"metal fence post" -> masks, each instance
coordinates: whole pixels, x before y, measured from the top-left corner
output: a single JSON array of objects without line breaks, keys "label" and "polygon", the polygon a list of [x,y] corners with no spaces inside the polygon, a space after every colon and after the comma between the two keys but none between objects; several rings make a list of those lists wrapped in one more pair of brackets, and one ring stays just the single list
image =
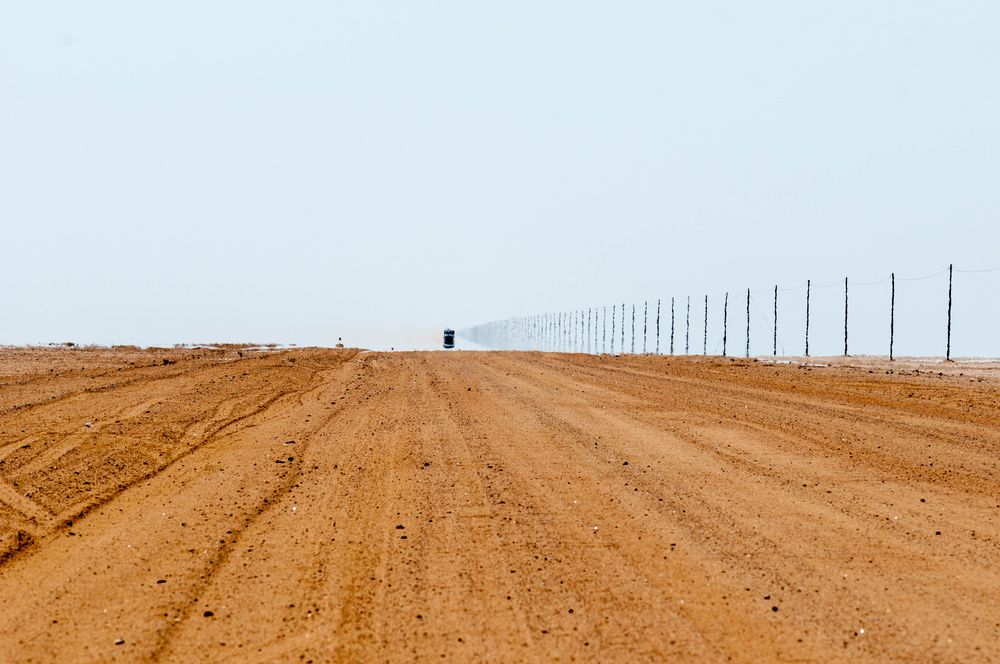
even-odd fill
[{"label": "metal fence post", "polygon": [[620,352],[623,356],[625,354],[624,350],[625,332],[625,314],[626,304],[622,302],[621,313],[621,337]]},{"label": "metal fence post", "polygon": [[643,354],[646,354],[647,350],[647,334],[648,312],[648,300],[644,302],[644,311],[643,334]]},{"label": "metal fence post", "polygon": [[894,316],[895,294],[895,277],[894,273],[891,273],[891,287],[890,310],[890,333],[889,356],[891,362],[894,358]]},{"label": "metal fence post", "polygon": [[724,302],[724,328],[723,343],[722,356],[725,357],[727,353],[727,341],[728,299],[728,292],[726,292]]},{"label": "metal fence post", "polygon": [[844,320],[844,355],[848,357],[848,279],[846,276],[844,282],[845,297]]},{"label": "metal fence post", "polygon": [[778,309],[778,287],[779,286],[775,285],[774,292],[774,325],[773,348],[773,355],[776,356],[777,354],[777,331]]},{"label": "metal fence post", "polygon": [[689,354],[689,343],[690,321],[690,296],[687,296],[687,307],[686,320],[685,343],[685,354]]},{"label": "metal fence post", "polygon": [[616,306],[612,305],[611,337],[610,352],[611,355],[614,355],[614,342],[616,334],[615,319],[616,321]]},{"label": "metal fence post", "polygon": [[671,320],[670,343],[670,355],[674,355],[674,321],[675,317],[674,302],[674,297],[671,297]]},{"label": "metal fence post", "polygon": [[805,332],[805,356],[809,358],[809,334],[810,312],[810,300],[811,280],[807,280],[806,307]]},{"label": "metal fence post", "polygon": [[708,314],[708,295],[706,294],[704,298],[704,318],[703,341],[703,355],[707,355],[707,336]]},{"label": "metal fence post", "polygon": [[598,336],[597,329],[597,313],[598,315],[597,307],[594,307],[594,355],[597,355],[597,340]]},{"label": "metal fence post", "polygon": [[659,355],[660,351],[660,315],[661,301],[658,297],[657,304],[656,329],[656,354]]},{"label": "metal fence post", "polygon": [[603,304],[603,314],[602,335],[601,350],[601,354],[605,354],[607,351],[607,306]]},{"label": "metal fence post", "polygon": [[631,317],[631,348],[630,353],[635,355],[635,319],[636,307],[634,302],[632,306]]},{"label": "metal fence post", "polygon": [[586,352],[591,355],[591,329],[592,309],[588,307],[587,313],[586,326]]},{"label": "metal fence post", "polygon": [[946,361],[950,361],[951,349],[951,333],[952,311],[952,297],[953,275],[953,264],[950,264],[948,270],[949,274],[948,293],[947,333]]},{"label": "metal fence post", "polygon": [[746,319],[746,346],[745,357],[749,358],[750,354],[750,302],[751,292],[749,288],[747,290]]}]

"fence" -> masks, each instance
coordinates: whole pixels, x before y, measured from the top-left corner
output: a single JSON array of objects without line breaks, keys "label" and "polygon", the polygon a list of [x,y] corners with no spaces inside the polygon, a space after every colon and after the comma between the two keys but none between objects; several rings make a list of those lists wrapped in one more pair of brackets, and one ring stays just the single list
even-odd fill
[{"label": "fence", "polygon": [[[933,282],[935,289],[920,299],[908,299],[907,320],[910,329],[925,330],[929,324],[940,324],[940,348],[920,348],[914,355],[939,355],[951,360],[955,276],[1000,273],[1000,267],[978,270],[962,270],[951,265],[940,271],[917,277],[898,277],[894,272],[882,280],[855,283],[849,279],[819,285],[809,281],[786,289],[776,285],[761,289],[745,289],[745,302],[735,303],[743,310],[741,355],[752,356],[751,339],[766,339],[767,349],[756,355],[814,355],[817,335],[826,349],[831,349],[831,327],[842,327],[842,354],[851,354],[854,329],[858,316],[867,324],[867,345],[878,344],[870,326],[883,326],[884,346],[870,354],[887,354],[890,360],[897,356],[897,283],[910,284],[939,278],[943,283]],[[665,338],[666,324],[661,325],[661,313],[666,314],[666,298],[631,303],[630,324],[626,325],[627,303],[586,307],[571,311],[519,316],[474,326],[458,333],[461,337],[486,348],[598,354],[635,354],[638,346],[642,353],[675,354],[675,334],[683,323],[683,354],[690,354],[692,329],[692,296],[669,297],[669,339]],[[730,354],[730,291],[702,298],[702,355],[709,355],[710,313],[716,325],[712,354]],[[786,326],[798,327],[799,341],[790,340],[788,334],[779,334],[779,319]],[[843,308],[834,321],[834,297],[839,290]],[[796,291],[802,299],[789,314],[789,299]],[[914,311],[929,308],[920,319],[914,316]],[[636,312],[643,318],[637,332]],[[655,319],[650,326],[651,309],[655,311]],[[743,290],[734,296],[744,300]],[[678,314],[679,304],[683,305],[683,316]],[[879,300],[885,308],[879,313]],[[784,297],[782,309],[779,294]],[[760,331],[766,324],[766,335]]]}]

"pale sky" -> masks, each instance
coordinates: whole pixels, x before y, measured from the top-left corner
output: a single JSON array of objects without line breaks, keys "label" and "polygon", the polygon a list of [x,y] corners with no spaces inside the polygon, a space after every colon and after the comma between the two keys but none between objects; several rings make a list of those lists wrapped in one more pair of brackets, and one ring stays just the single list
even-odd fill
[{"label": "pale sky", "polygon": [[[433,347],[445,325],[459,329],[497,318],[649,299],[736,293],[804,283],[864,282],[934,273],[952,263],[967,270],[1000,266],[1000,38],[1000,4],[993,2],[436,2],[6,2],[0,8],[0,222],[2,229],[0,343],[139,343],[243,341],[382,347]],[[1000,355],[1000,272],[956,275],[954,352],[959,355]],[[947,283],[940,278],[897,284],[897,351],[902,354],[943,354]],[[856,352],[886,353],[889,291],[882,285],[857,288],[851,323]],[[839,352],[842,307],[836,287],[813,304],[814,354]],[[781,342],[799,354],[803,290],[782,294]],[[770,352],[769,301],[751,335],[754,352]],[[737,303],[731,342],[742,348],[743,309]]]}]

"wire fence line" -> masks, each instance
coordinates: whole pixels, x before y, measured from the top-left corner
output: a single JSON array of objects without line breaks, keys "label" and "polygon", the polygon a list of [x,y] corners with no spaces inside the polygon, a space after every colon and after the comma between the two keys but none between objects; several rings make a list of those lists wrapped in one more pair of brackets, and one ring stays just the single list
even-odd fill
[{"label": "wire fence line", "polygon": [[[593,306],[574,310],[513,317],[473,326],[459,332],[460,336],[480,346],[493,349],[598,354],[647,354],[675,354],[675,334],[683,324],[683,354],[691,354],[692,296],[670,297],[668,313],[665,298],[632,302],[630,325],[626,322],[627,303]],[[744,357],[751,357],[751,339],[754,332],[767,341],[771,355],[811,355],[810,336],[815,334],[815,291],[842,290],[842,348],[844,357],[851,353],[852,301],[859,289],[886,288],[884,304],[886,313],[885,346],[889,360],[896,357],[897,309],[897,282],[919,282],[947,274],[947,290],[934,296],[940,298],[939,319],[942,347],[927,349],[929,356],[942,353],[946,360],[952,359],[952,322],[954,274],[977,275],[1000,271],[1000,267],[965,271],[950,265],[942,270],[920,276],[899,276],[894,272],[884,279],[864,282],[851,281],[848,277],[832,283],[816,284],[809,280],[792,287],[783,287],[778,284],[762,289],[745,289],[745,303],[738,294],[737,306],[744,311],[745,343],[742,348]],[[718,328],[712,335],[717,340],[711,352],[725,356],[729,353],[730,323],[730,291],[725,291],[713,297],[706,293],[701,299],[702,309],[702,355],[709,355],[710,317]],[[779,312],[784,322],[803,321],[800,342],[786,345],[779,336]],[[805,290],[797,312],[779,311],[779,297]],[[670,315],[669,340],[661,339],[667,324],[661,325],[661,313]],[[650,326],[650,314],[655,303],[655,324]],[[636,315],[643,317],[637,326]],[[766,325],[766,335],[760,331]],[[825,313],[829,316],[829,302]]]}]

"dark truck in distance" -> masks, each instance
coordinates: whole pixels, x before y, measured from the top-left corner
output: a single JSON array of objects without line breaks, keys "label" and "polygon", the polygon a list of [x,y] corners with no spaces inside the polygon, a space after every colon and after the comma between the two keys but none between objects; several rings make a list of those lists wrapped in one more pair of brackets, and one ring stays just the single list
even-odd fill
[{"label": "dark truck in distance", "polygon": [[444,336],[443,347],[446,349],[450,349],[454,348],[454,343],[455,333],[453,329],[446,328],[444,331]]}]

